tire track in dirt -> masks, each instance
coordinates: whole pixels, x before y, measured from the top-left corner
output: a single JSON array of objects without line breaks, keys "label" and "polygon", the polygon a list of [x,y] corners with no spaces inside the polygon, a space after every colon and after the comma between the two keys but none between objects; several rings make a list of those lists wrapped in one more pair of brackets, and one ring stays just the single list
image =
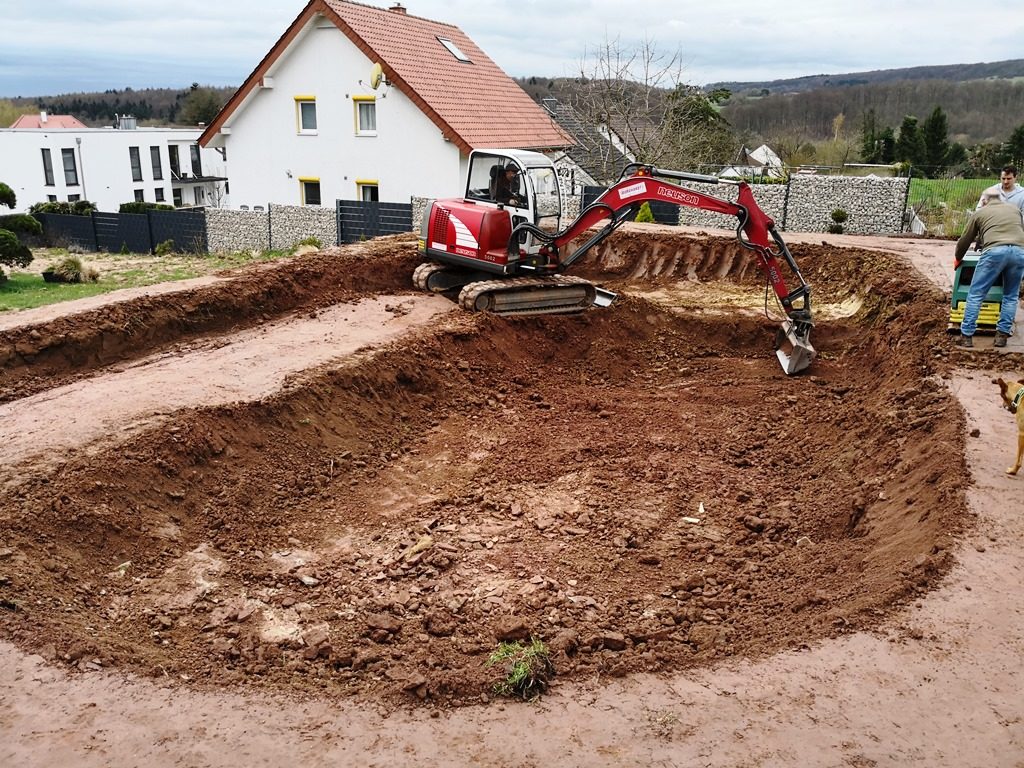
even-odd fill
[{"label": "tire track in dirt", "polygon": [[32,464],[35,471],[44,471],[66,460],[69,454],[84,448],[94,454],[111,443],[153,428],[182,409],[213,406],[239,400],[258,400],[278,390],[288,376],[349,355],[362,348],[378,346],[436,321],[437,317],[454,309],[444,298],[427,296],[384,296],[336,306],[306,315],[272,323],[171,354],[159,354],[81,382],[54,389],[0,406],[0,465],[4,466],[5,483],[17,479],[20,465]]}]

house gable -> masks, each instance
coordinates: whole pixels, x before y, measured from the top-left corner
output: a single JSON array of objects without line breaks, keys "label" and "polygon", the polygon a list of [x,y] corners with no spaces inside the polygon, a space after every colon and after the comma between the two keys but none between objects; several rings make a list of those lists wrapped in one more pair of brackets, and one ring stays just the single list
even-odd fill
[{"label": "house gable", "polygon": [[[233,113],[243,108],[256,89],[266,85],[265,78],[271,75],[275,64],[292,44],[296,44],[318,15],[331,22],[372,62],[380,62],[385,79],[415,104],[464,155],[476,147],[500,146],[526,148],[565,147],[574,143],[535,102],[457,27],[394,11],[341,0],[311,0],[200,138],[201,145],[208,145],[224,128],[229,128]],[[461,61],[441,40],[450,41],[469,61]]]}]

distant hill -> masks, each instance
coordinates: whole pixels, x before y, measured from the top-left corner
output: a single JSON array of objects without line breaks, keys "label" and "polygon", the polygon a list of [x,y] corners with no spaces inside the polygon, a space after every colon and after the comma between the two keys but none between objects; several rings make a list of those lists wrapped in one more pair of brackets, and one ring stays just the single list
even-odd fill
[{"label": "distant hill", "polygon": [[[138,89],[126,88],[122,90],[114,89],[98,92],[83,92],[63,94],[53,96],[21,97],[9,99],[15,106],[33,111],[44,110],[52,114],[70,114],[91,127],[113,125],[115,114],[135,116],[143,124],[177,125],[182,101],[189,95],[191,88],[185,87],[180,89],[162,88]],[[234,87],[209,87],[225,103],[235,91]]]},{"label": "distant hill", "polygon": [[768,90],[763,95],[778,93],[796,93],[823,88],[831,88],[888,83],[912,80],[938,80],[956,82],[990,79],[1003,79],[1024,78],[1024,58],[987,63],[929,66],[838,74],[820,74],[788,79],[756,82],[723,82],[708,84],[705,89],[725,88],[736,94],[740,94]]},{"label": "distant hill", "polygon": [[[854,140],[859,133],[864,113],[873,109],[880,124],[898,128],[905,116],[913,115],[923,122],[938,105],[946,113],[951,138],[967,146],[1005,141],[1016,127],[1024,123],[1024,59],[988,63],[930,66],[828,75],[824,74],[783,80],[756,82],[727,82],[708,84],[704,89],[727,88],[733,96],[722,105],[721,113],[745,142],[779,140],[819,141],[832,138],[836,116],[843,115],[844,136]],[[572,103],[577,85],[573,78],[551,78],[534,76],[516,80],[537,101],[551,97]]]}]

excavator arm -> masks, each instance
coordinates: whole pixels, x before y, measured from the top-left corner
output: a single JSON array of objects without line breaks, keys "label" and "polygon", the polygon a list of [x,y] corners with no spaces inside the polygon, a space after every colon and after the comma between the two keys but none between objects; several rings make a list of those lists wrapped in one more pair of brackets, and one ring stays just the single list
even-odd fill
[{"label": "excavator arm", "polygon": [[[774,221],[759,208],[748,184],[738,181],[738,197],[735,203],[664,181],[667,178],[707,184],[730,183],[716,177],[655,168],[649,165],[633,164],[624,171],[624,177],[581,212],[578,218],[559,233],[547,232],[529,223],[521,223],[512,230],[509,242],[509,253],[517,256],[524,233],[529,232],[540,244],[538,270],[561,274],[625,222],[634,218],[643,202],[659,201],[731,215],[737,218],[737,238],[742,247],[754,252],[786,316],[776,339],[776,353],[786,373],[791,374],[808,368],[816,353],[809,340],[811,327],[810,287],[803,278],[795,261],[775,227]],[[570,254],[561,257],[567,246],[606,218],[607,223]],[[780,267],[780,258],[786,263],[797,283],[795,289],[789,290]]]}]

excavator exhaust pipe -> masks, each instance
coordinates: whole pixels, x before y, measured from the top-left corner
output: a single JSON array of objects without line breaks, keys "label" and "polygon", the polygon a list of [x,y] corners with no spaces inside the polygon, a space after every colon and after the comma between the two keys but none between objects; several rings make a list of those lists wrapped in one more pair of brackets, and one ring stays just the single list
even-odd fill
[{"label": "excavator exhaust pipe", "polygon": [[814,347],[809,342],[809,325],[795,323],[791,320],[785,320],[776,335],[776,354],[786,375],[791,375],[801,372],[810,366],[816,354]]}]

